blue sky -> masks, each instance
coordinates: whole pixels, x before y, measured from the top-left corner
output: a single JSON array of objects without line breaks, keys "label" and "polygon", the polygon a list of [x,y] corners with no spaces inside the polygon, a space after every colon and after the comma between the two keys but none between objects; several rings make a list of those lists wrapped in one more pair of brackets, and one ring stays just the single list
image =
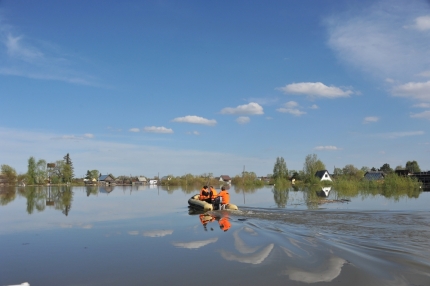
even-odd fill
[{"label": "blue sky", "polygon": [[289,169],[302,169],[307,154],[317,154],[329,171],[350,164],[377,168],[388,162],[392,168],[415,159],[423,170],[430,170],[430,140],[429,136],[430,102],[430,3],[426,1],[383,0],[379,1],[214,1],[42,1],[2,0],[0,4],[0,164],[7,164],[24,174],[30,156],[50,162],[58,160],[69,152],[78,178],[91,169],[116,175],[174,175],[210,173],[236,175],[244,169],[263,175],[271,174],[276,157],[283,156]]}]

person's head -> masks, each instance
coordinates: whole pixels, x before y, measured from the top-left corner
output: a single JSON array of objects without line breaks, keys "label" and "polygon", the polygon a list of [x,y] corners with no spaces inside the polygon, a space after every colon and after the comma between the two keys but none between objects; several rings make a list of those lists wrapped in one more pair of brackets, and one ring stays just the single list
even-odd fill
[{"label": "person's head", "polygon": [[206,189],[209,187],[205,185],[203,188]]},{"label": "person's head", "polygon": [[221,190],[225,190],[225,187],[222,187]]},{"label": "person's head", "polygon": [[214,186],[210,186],[211,190],[213,187]]}]

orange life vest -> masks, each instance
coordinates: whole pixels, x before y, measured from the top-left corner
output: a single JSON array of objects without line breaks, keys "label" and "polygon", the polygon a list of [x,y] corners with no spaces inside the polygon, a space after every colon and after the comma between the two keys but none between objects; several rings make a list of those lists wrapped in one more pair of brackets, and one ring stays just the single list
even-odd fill
[{"label": "orange life vest", "polygon": [[228,192],[225,190],[221,190],[221,192],[217,195],[222,198],[222,204],[225,205],[223,204],[228,204],[230,200],[230,196]]},{"label": "orange life vest", "polygon": [[211,199],[214,200],[217,196],[217,192],[214,188],[210,188],[210,192],[212,193]]},{"label": "orange life vest", "polygon": [[202,188],[200,192],[199,199],[200,200],[204,200],[208,199],[210,194],[208,190],[204,188]]}]

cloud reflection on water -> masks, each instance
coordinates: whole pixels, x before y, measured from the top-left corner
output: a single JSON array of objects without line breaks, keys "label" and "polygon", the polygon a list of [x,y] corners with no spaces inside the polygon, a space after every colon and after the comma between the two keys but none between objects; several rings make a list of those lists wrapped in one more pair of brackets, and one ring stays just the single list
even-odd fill
[{"label": "cloud reflection on water", "polygon": [[332,256],[334,257],[329,258],[323,266],[319,269],[314,269],[311,271],[305,271],[300,269],[294,268],[287,269],[284,274],[288,275],[291,280],[298,281],[306,283],[330,282],[340,275],[342,267],[347,261],[339,257]]},{"label": "cloud reflection on water", "polygon": [[167,235],[171,235],[173,232],[173,230],[154,230],[150,231],[147,231],[143,232],[143,236],[150,237],[162,237]]},{"label": "cloud reflection on water", "polygon": [[243,263],[256,264],[260,264],[269,256],[274,246],[273,242],[265,247],[260,251],[251,255],[239,255],[228,252],[224,250],[221,250],[221,256],[225,259],[231,261],[235,261]]},{"label": "cloud reflection on water", "polygon": [[172,244],[177,247],[182,248],[193,249],[197,249],[212,243],[216,242],[219,239],[216,237],[214,238],[205,240],[186,242],[173,242]]}]

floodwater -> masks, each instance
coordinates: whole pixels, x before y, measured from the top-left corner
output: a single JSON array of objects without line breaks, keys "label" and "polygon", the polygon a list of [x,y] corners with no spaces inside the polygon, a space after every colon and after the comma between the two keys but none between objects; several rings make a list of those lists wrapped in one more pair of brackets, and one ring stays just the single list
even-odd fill
[{"label": "floodwater", "polygon": [[245,191],[230,187],[231,201],[239,206],[239,211],[215,211],[203,214],[188,210],[187,200],[199,190],[142,186],[104,188],[98,187],[53,187],[0,188],[0,285],[13,285],[27,282],[31,285],[194,285],[372,285],[430,285],[430,192],[395,191],[382,193],[350,192],[328,189],[309,189],[289,188],[285,190],[275,190],[271,187]]}]

